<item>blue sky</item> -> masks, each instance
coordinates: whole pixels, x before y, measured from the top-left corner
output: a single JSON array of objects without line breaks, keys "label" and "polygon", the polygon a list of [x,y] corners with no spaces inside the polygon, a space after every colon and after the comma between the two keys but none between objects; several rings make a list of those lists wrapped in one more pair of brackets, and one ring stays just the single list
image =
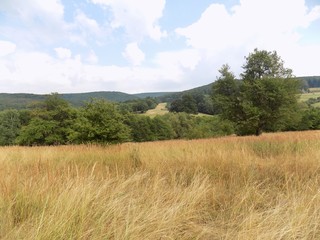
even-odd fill
[{"label": "blue sky", "polygon": [[320,0],[314,0],[158,0],[5,0],[0,0],[0,92],[14,93],[19,92],[32,93],[108,91],[121,91],[130,93],[184,90],[211,83],[219,76],[218,69],[227,62],[235,74],[239,75],[246,56],[256,48],[272,51],[276,50],[285,62],[285,66],[291,68],[296,76],[320,75],[319,61],[320,51]]}]

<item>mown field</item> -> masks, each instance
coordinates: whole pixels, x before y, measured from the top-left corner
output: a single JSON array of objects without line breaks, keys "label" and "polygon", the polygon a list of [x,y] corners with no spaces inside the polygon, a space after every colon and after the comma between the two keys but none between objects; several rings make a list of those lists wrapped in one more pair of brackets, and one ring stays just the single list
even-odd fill
[{"label": "mown field", "polygon": [[148,110],[144,115],[146,115],[152,117],[159,115],[163,115],[170,112],[168,111],[167,107],[166,109],[167,103],[159,103],[156,107],[156,108]]},{"label": "mown field", "polygon": [[[309,93],[305,93],[301,94],[300,101],[301,102],[306,102],[310,99],[316,99],[320,97],[320,88],[309,88],[310,92]],[[318,102],[311,105],[313,107],[318,107],[319,109],[320,105],[320,102]]]},{"label": "mown field", "polygon": [[0,147],[0,239],[174,239],[320,239],[320,131],[303,132],[267,134],[258,137],[231,137],[186,141],[169,141],[137,144],[133,143],[109,146],[10,147]]},{"label": "mown field", "polygon": [[311,92],[309,93],[305,93],[301,95],[300,100],[301,101],[305,102],[306,101],[311,98],[316,98],[320,97],[320,92]]}]

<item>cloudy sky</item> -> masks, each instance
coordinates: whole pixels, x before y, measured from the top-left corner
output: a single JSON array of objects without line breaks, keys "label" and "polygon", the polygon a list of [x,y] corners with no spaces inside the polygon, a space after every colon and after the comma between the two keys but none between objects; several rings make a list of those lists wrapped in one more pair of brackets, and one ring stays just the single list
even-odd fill
[{"label": "cloudy sky", "polygon": [[240,72],[246,56],[256,48],[272,51],[276,50],[285,62],[285,66],[293,69],[295,76],[320,75],[320,0],[315,0],[0,0],[0,92],[14,93],[19,92],[34,93],[108,91],[121,91],[129,93],[184,90],[211,83],[218,77],[218,69],[227,62],[237,76]]}]

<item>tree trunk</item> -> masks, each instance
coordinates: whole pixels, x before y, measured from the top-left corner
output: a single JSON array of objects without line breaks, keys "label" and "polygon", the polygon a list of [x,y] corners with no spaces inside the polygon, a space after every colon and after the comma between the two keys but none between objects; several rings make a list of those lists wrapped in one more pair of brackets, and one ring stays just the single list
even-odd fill
[{"label": "tree trunk", "polygon": [[262,129],[259,127],[257,127],[255,133],[256,136],[258,136],[262,134]]}]

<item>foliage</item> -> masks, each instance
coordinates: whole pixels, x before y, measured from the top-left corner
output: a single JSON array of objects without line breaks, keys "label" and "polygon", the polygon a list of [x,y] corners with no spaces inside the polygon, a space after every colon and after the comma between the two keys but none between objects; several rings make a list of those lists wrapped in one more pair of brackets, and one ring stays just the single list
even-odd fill
[{"label": "foliage", "polygon": [[76,116],[75,112],[69,105],[65,100],[61,99],[58,94],[55,93],[48,96],[45,101],[32,111],[32,118],[27,125],[22,127],[21,132],[17,139],[17,143],[23,145],[51,145],[64,144],[68,143],[68,139],[71,127]]},{"label": "foliage", "polygon": [[124,119],[117,109],[115,104],[100,99],[93,99],[89,102],[87,102],[85,106],[80,110],[78,119],[74,124],[72,133],[69,138],[72,142],[79,143],[117,143],[121,142],[128,141],[130,136],[130,131],[128,127],[124,124]]},{"label": "foliage", "polygon": [[210,95],[205,93],[201,93],[201,91],[186,91],[182,94],[176,95],[171,95],[175,98],[169,100],[169,111],[172,112],[184,112],[194,114],[203,113],[212,115],[216,113],[213,104],[212,99]]},{"label": "foliage", "polygon": [[319,108],[315,108],[311,107],[302,112],[301,120],[298,125],[297,130],[319,130],[320,128],[320,110]]},{"label": "foliage", "polygon": [[157,116],[152,119],[153,124],[152,127],[153,134],[154,133],[157,140],[166,140],[173,139],[174,134],[174,130],[170,123],[164,119],[165,118],[161,116]]},{"label": "foliage", "polygon": [[237,112],[240,110],[238,106],[239,106],[240,94],[240,82],[236,80],[235,76],[230,70],[230,68],[227,64],[222,66],[222,67],[219,71],[221,75],[218,79],[213,86],[213,98],[214,106],[218,111],[224,119],[229,119],[232,121],[236,121],[241,113]]},{"label": "foliage", "polygon": [[138,99],[127,101],[123,103],[119,103],[119,107],[121,112],[126,113],[124,112],[140,113],[144,113],[147,111],[156,107],[158,103],[157,99],[149,97],[147,97],[143,99]]},{"label": "foliage", "polygon": [[152,141],[156,140],[156,136],[152,130],[152,119],[149,117],[141,115],[136,115],[130,114],[132,115],[128,115],[125,121],[126,125],[127,124],[131,130],[131,137],[133,141],[137,142]]},{"label": "foliage", "polygon": [[15,110],[26,109],[35,102],[44,101],[45,97],[44,95],[28,94],[12,94],[0,93],[0,110],[17,109]]},{"label": "foliage", "polygon": [[20,113],[16,110],[6,110],[1,112],[0,113],[0,145],[13,145],[15,142],[16,137],[18,136],[20,131],[21,125]]},{"label": "foliage", "polygon": [[278,55],[276,51],[271,52],[263,50],[254,49],[254,52],[249,54],[249,56],[245,58],[247,62],[243,66],[244,71],[241,75],[244,81],[253,82],[260,79],[265,78],[283,78],[285,79],[292,78],[292,70],[284,67],[284,63],[282,59]]},{"label": "foliage", "polygon": [[220,109],[222,117],[231,121],[235,124],[235,130],[238,135],[250,135],[252,134],[259,135],[264,131],[276,131],[284,129],[291,116],[297,109],[297,97],[300,91],[300,82],[292,78],[292,70],[288,69],[283,66],[283,62],[276,52],[259,51],[255,48],[254,53],[249,54],[243,67],[244,71],[241,75],[244,80],[240,82],[236,80],[228,65],[224,65],[220,70],[221,76],[218,80],[213,89],[213,98],[216,106]]},{"label": "foliage", "polygon": [[[2,120],[1,145],[8,145],[16,143],[20,145],[59,145],[64,144],[97,143],[102,144],[117,143],[129,141],[139,142],[175,139],[185,138],[185,139],[217,136],[224,135],[231,133],[229,126],[226,122],[217,121],[216,118],[196,117],[186,113],[168,114],[161,115],[151,117],[139,114],[135,114],[122,108],[126,104],[116,104],[97,99],[93,99],[84,106],[77,109],[73,108],[59,95],[54,93],[48,96],[45,100],[34,105],[32,110],[13,110],[0,112],[0,116]],[[154,104],[154,100],[150,99],[150,105]]]},{"label": "foliage", "polygon": [[198,114],[197,103],[194,97],[190,94],[184,94],[186,95],[182,95],[181,99],[174,100],[170,105],[169,110],[171,112],[183,112],[191,114]]},{"label": "foliage", "polygon": [[62,98],[67,101],[74,106],[79,107],[85,105],[85,103],[91,99],[103,99],[107,101],[118,102],[122,102],[131,100],[138,99],[138,97],[133,95],[121,92],[109,91],[103,91],[99,92],[79,93],[65,94],[61,94],[61,98]]},{"label": "foliage", "polygon": [[306,102],[307,104],[311,106],[312,105],[316,103],[319,103],[320,101],[320,97],[316,97],[318,98],[309,98]]}]

